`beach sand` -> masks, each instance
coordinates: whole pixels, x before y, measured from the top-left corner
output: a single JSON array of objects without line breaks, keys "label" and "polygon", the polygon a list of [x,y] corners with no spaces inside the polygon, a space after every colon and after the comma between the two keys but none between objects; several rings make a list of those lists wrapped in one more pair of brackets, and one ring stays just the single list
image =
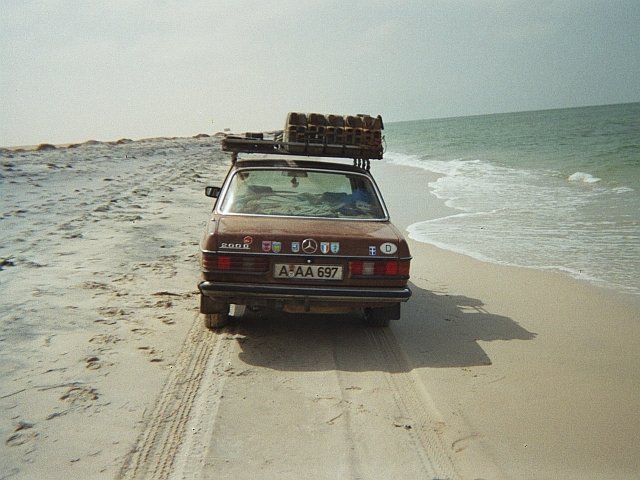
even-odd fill
[{"label": "beach sand", "polygon": [[[638,385],[640,381],[640,298],[592,286],[561,273],[490,264],[411,240],[413,297],[403,312],[404,320],[393,327],[396,336],[447,423],[446,434],[464,478],[636,478],[640,469],[640,446],[633,440],[640,428]],[[382,189],[393,193],[385,196],[395,222],[405,228],[412,223],[453,212],[442,205],[429,208],[416,192],[427,188],[427,183],[437,177],[416,169],[384,165],[375,170]],[[485,472],[483,466],[494,465]]]},{"label": "beach sand", "polygon": [[0,478],[114,478],[123,466],[174,364],[197,314],[198,243],[212,201],[203,195],[207,178],[221,179],[228,163],[213,140],[202,139],[187,163],[183,157],[187,139],[171,141],[158,139],[121,146],[88,144],[72,149],[47,153],[45,160],[38,153],[4,154],[2,161],[2,228],[0,286],[0,433]]},{"label": "beach sand", "polygon": [[[168,140],[116,146],[79,146],[72,157],[62,152],[47,163],[25,154],[2,158],[2,251],[0,332],[0,478],[458,478],[569,479],[636,478],[640,468],[640,447],[636,439],[640,426],[640,299],[579,282],[560,273],[493,265],[411,240],[413,297],[403,308],[403,318],[384,332],[370,331],[350,317],[327,318],[286,315],[264,319],[252,316],[218,333],[206,332],[197,316],[198,242],[211,202],[203,194],[204,186],[220,183],[228,162],[213,139],[202,138],[195,149],[192,140]],[[372,167],[396,224],[402,226],[447,213],[447,208],[426,194],[430,173],[375,163]]]}]

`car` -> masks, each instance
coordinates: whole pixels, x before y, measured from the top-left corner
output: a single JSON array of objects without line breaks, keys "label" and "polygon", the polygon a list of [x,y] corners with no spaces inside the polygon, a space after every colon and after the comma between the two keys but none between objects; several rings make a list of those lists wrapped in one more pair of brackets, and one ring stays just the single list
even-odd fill
[{"label": "car", "polygon": [[[227,135],[222,142],[222,148],[232,153],[232,164],[222,185],[206,187],[205,194],[216,199],[201,242],[200,312],[208,329],[222,328],[232,316],[240,316],[245,309],[297,313],[316,313],[333,314],[359,312],[369,325],[383,327],[400,317],[400,305],[411,297],[408,285],[411,257],[408,246],[401,232],[391,223],[388,211],[370,169],[370,158],[382,157],[377,145],[373,150],[354,145],[284,141],[280,139],[265,140],[262,135],[248,134],[244,136]],[[334,159],[355,154],[348,146],[359,147],[352,165]],[[262,154],[261,158],[238,158],[239,153]],[[306,155],[321,158],[300,158]]]}]

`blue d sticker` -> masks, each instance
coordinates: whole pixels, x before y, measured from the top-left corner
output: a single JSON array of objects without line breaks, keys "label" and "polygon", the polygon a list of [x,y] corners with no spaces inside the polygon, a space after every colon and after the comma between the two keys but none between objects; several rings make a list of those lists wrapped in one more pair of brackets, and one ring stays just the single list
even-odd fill
[{"label": "blue d sticker", "polygon": [[292,253],[298,253],[300,250],[300,242],[292,242],[291,245],[291,249]]},{"label": "blue d sticker", "polygon": [[369,254],[370,256],[374,256],[377,255],[377,250],[376,246],[369,246]]},{"label": "blue d sticker", "polygon": [[331,252],[331,253],[336,254],[339,252],[340,246],[339,242],[331,242],[330,246]]}]

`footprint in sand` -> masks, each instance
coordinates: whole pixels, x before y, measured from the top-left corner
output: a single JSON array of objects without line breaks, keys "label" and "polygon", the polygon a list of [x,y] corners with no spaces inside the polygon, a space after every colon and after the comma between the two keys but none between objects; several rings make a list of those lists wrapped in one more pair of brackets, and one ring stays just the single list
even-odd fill
[{"label": "footprint in sand", "polygon": [[111,288],[107,283],[94,281],[86,281],[81,284],[81,287],[86,289],[105,290],[111,290]]},{"label": "footprint in sand", "polygon": [[146,328],[135,328],[131,329],[132,332],[139,335],[147,335],[153,333],[153,330]]},{"label": "footprint in sand", "polygon": [[149,361],[153,363],[158,363],[163,361],[164,360],[161,356],[160,352],[159,352],[152,347],[148,346],[141,346],[143,347],[138,347],[138,349],[148,354],[150,358]]},{"label": "footprint in sand", "polygon": [[97,310],[103,315],[112,317],[117,316],[125,316],[129,314],[121,308],[117,307],[101,307]]},{"label": "footprint in sand", "polygon": [[27,421],[21,420],[16,427],[13,432],[5,442],[6,445],[10,447],[16,447],[28,444],[34,443],[38,436],[37,431],[35,431],[33,423]]},{"label": "footprint in sand", "polygon": [[92,403],[92,402],[97,400],[99,397],[98,393],[96,389],[88,386],[81,385],[79,386],[73,386],[66,391],[59,399],[73,405],[79,405]]},{"label": "footprint in sand", "polygon": [[153,307],[167,308],[171,308],[173,306],[173,302],[170,300],[157,300],[153,305]]},{"label": "footprint in sand", "polygon": [[114,344],[122,341],[122,338],[112,334],[98,334],[89,340],[90,343],[107,345],[105,344]]},{"label": "footprint in sand", "polygon": [[157,316],[162,322],[163,323],[167,325],[173,325],[176,323],[175,320],[168,316],[164,315]]},{"label": "footprint in sand", "polygon": [[101,361],[99,357],[95,356],[90,356],[85,359],[86,365],[85,365],[87,369],[92,370],[97,370],[101,368],[106,364],[102,361]]}]

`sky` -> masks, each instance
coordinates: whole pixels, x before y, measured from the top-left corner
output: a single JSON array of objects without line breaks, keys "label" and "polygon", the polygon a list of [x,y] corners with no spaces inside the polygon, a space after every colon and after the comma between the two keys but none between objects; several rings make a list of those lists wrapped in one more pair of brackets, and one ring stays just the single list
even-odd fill
[{"label": "sky", "polygon": [[169,136],[188,136],[230,129],[235,132],[282,129],[288,111],[381,115],[386,122],[640,101],[640,0],[273,0],[269,1],[195,0],[0,0],[0,145],[7,146]]}]

